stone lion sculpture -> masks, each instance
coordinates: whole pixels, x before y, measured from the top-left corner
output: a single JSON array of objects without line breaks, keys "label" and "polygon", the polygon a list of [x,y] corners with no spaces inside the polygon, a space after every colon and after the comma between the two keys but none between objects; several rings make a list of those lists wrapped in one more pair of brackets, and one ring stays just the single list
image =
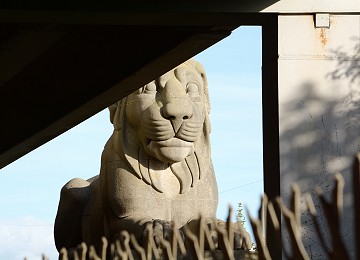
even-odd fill
[{"label": "stone lion sculpture", "polygon": [[[109,107],[111,121],[114,127],[113,133],[107,142],[102,153],[100,175],[87,180],[75,179],[68,182],[62,189],[54,230],[57,249],[74,247],[83,241],[97,245],[104,234],[110,240],[116,239],[122,229],[133,233],[141,241],[146,225],[152,222],[154,229],[162,230],[160,235],[165,237],[172,222],[176,221],[181,228],[187,224],[195,227],[200,215],[210,219],[215,219],[218,200],[218,191],[210,153],[210,125],[209,116],[210,108],[207,79],[202,65],[194,60],[189,60]],[[250,238],[246,231],[239,230],[238,234],[244,237],[238,247],[245,245],[249,248]]]}]

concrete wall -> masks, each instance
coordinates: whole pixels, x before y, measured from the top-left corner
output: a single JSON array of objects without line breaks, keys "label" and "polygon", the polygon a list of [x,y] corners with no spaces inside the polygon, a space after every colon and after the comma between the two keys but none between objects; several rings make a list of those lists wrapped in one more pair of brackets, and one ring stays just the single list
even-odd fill
[{"label": "concrete wall", "polygon": [[360,12],[360,1],[356,0],[333,0],[329,1],[311,0],[280,0],[272,4],[271,4],[262,11],[263,12],[289,13],[303,13],[326,12],[339,13]]},{"label": "concrete wall", "polygon": [[[281,191],[282,197],[286,200],[290,192],[290,184],[294,182],[299,184],[302,192],[308,192],[315,195],[315,188],[319,186],[326,192],[333,190],[333,175],[338,172],[342,172],[346,180],[345,193],[345,207],[344,223],[342,235],[351,250],[353,250],[352,240],[354,236],[353,229],[353,223],[350,169],[354,153],[360,150],[360,15],[330,14],[330,28],[315,28],[314,23],[314,15],[279,15],[279,81],[280,137]],[[308,252],[312,255],[313,259],[324,259],[324,253],[321,249],[309,215],[303,213],[302,220],[305,225],[303,231],[303,238]],[[319,206],[319,201],[314,201],[321,218],[323,214]],[[330,232],[322,219],[324,235]],[[284,239],[286,239],[286,232],[282,232]],[[306,206],[302,197],[301,204]]]}]

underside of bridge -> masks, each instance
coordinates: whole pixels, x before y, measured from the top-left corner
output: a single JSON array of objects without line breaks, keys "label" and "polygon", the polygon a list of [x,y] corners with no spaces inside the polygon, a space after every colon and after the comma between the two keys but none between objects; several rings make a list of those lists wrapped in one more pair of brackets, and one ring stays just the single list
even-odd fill
[{"label": "underside of bridge", "polygon": [[262,16],[258,12],[273,1],[243,1],[248,3],[240,3],[226,1],[203,4],[183,1],[177,3],[134,1],[129,4],[112,1],[40,1],[10,1],[0,4],[0,117],[2,121],[0,131],[0,169],[10,163],[73,127],[160,75],[226,37],[238,26],[250,24],[258,24]]}]

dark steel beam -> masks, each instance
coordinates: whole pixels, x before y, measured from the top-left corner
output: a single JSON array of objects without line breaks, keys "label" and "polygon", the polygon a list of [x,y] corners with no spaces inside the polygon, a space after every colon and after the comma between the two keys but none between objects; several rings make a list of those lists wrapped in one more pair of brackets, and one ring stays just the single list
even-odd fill
[{"label": "dark steel beam", "polygon": [[[264,190],[270,201],[274,202],[275,198],[280,196],[280,164],[279,141],[279,108],[278,85],[278,14],[268,14],[265,18],[262,24],[262,98],[263,120],[263,152],[264,186]],[[280,225],[280,230],[273,230],[271,223],[267,223],[266,235],[268,248],[271,255],[272,259],[282,259],[282,250],[280,241],[273,238],[279,238],[281,241],[281,217],[279,209],[277,215]]]}]

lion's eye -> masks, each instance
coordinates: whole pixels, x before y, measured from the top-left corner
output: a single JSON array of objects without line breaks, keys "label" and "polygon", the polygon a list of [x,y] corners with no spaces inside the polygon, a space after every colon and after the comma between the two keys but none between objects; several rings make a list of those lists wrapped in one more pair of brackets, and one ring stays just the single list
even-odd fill
[{"label": "lion's eye", "polygon": [[156,86],[155,82],[151,82],[143,87],[143,91],[141,92],[145,93],[150,92],[155,92],[156,90]]},{"label": "lion's eye", "polygon": [[199,91],[199,87],[197,83],[193,82],[189,82],[187,85],[187,93],[192,94],[197,94]]}]

